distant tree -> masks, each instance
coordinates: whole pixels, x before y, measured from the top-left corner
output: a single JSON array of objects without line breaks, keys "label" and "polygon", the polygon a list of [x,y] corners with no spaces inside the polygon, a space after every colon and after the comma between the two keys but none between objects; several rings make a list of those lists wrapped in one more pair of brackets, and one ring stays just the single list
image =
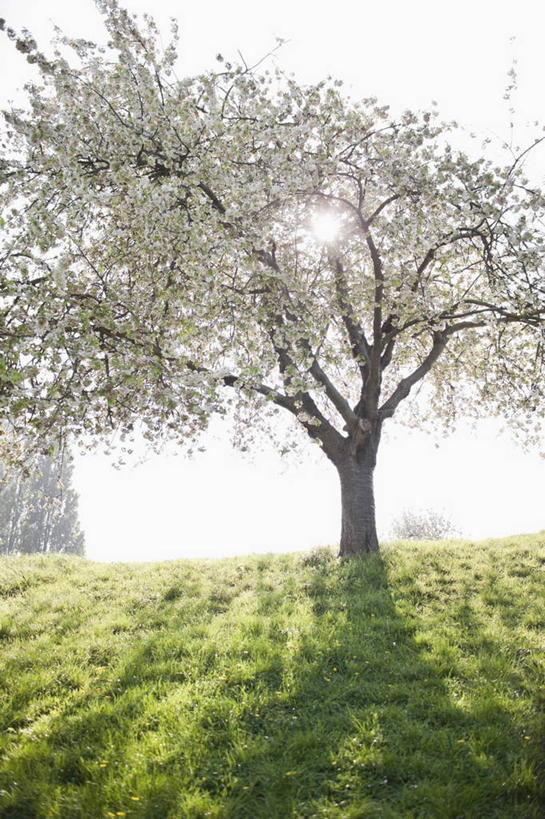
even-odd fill
[{"label": "distant tree", "polygon": [[71,484],[73,462],[69,455],[55,457],[41,456],[35,460],[28,475],[20,471],[6,475],[4,468],[0,468],[4,482],[0,487],[0,554],[59,553],[84,555],[84,536],[80,528],[77,507],[77,495]]},{"label": "distant tree", "polygon": [[450,518],[445,513],[429,508],[427,509],[406,509],[401,512],[392,525],[391,530],[394,537],[400,539],[423,540],[439,540],[459,535],[459,530]]},{"label": "distant tree", "polygon": [[280,74],[219,61],[217,69],[196,77],[175,78],[176,39],[162,52],[153,22],[142,27],[113,0],[98,0],[111,41],[105,51],[84,40],[61,40],[56,58],[44,56],[28,32],[19,37],[1,22],[18,49],[39,69],[39,82],[27,87],[30,111],[8,111],[0,165],[5,240],[0,255],[1,311],[0,403],[14,430],[34,446],[46,446],[49,435],[72,432],[87,437],[118,429],[123,440],[139,421],[152,441],[169,434],[184,444],[204,430],[212,413],[224,413],[232,400],[239,412],[254,408],[249,432],[281,408],[320,447],[339,473],[342,500],[341,555],[378,549],[372,476],[385,423],[407,405],[409,394],[426,379],[425,399],[411,407],[411,423],[447,424],[457,415],[500,414],[531,438],[545,406],[544,196],[523,174],[524,150],[502,165],[484,158],[473,159],[453,146],[451,127],[440,123],[434,111],[393,116],[373,99],[352,103],[332,81],[305,88]]}]

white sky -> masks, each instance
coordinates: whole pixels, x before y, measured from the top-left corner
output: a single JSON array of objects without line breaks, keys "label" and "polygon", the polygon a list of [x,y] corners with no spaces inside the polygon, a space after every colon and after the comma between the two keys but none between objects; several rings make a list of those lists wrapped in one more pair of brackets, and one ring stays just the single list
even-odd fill
[{"label": "white sky", "polygon": [[[212,66],[219,51],[228,59],[240,50],[247,62],[255,61],[274,48],[276,36],[289,40],[275,59],[303,82],[319,80],[327,73],[344,80],[351,97],[374,95],[397,110],[424,107],[437,99],[440,115],[501,141],[509,137],[508,105],[502,99],[512,58],[517,58],[516,135],[524,143],[524,122],[545,119],[545,97],[542,84],[545,73],[545,6],[537,0],[461,0],[450,4],[429,0],[385,0],[381,4],[355,0],[281,0],[265,4],[242,0],[177,3],[172,0],[126,0],[127,7],[137,12],[150,11],[167,32],[169,16],[180,20],[182,39],[179,73],[194,73]],[[300,549],[339,542],[340,496],[335,472],[324,456],[310,447],[295,464],[279,458],[271,447],[264,447],[249,460],[229,448],[219,423],[211,436],[207,452],[192,460],[169,456],[153,457],[140,466],[115,470],[107,457],[98,454],[77,459],[75,483],[80,495],[80,517],[86,533],[88,557],[99,560],[146,560]],[[476,433],[462,429],[449,439],[436,441],[393,425],[385,427],[376,476],[378,531],[385,533],[401,508],[430,506],[449,512],[469,537],[486,537],[545,529],[545,462],[536,455],[525,454],[497,433],[498,424],[482,423]],[[13,28],[28,27],[43,49],[54,22],[71,35],[103,39],[99,15],[90,0],[0,0],[0,13]],[[16,91],[30,74],[22,57],[3,36],[0,40],[0,100],[17,99]],[[539,154],[532,169],[542,183],[544,154]]]}]

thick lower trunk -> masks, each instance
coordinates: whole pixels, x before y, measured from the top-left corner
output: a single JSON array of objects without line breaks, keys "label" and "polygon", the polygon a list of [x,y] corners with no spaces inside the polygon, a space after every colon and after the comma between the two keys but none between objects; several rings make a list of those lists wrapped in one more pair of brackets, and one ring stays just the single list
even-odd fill
[{"label": "thick lower trunk", "polygon": [[379,547],[376,529],[373,477],[381,431],[380,425],[376,424],[364,441],[359,442],[353,438],[349,441],[342,455],[335,462],[340,477],[342,509],[342,524],[340,548],[340,556],[367,553],[377,551]]},{"label": "thick lower trunk", "polygon": [[340,550],[340,555],[360,554],[377,551],[379,547],[376,529],[373,479],[374,465],[362,462],[355,457],[350,457],[338,468],[341,482],[342,522]]}]

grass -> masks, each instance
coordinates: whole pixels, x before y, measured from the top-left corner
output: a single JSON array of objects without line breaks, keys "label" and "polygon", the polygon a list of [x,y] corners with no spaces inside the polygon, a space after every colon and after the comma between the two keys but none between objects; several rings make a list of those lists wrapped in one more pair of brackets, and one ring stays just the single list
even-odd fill
[{"label": "grass", "polygon": [[255,556],[225,560],[103,565],[65,557],[6,558],[0,561],[0,816],[21,819],[225,817],[348,817],[487,817],[545,817],[545,533],[496,541],[393,544],[377,555],[340,563],[328,549],[305,555]]}]

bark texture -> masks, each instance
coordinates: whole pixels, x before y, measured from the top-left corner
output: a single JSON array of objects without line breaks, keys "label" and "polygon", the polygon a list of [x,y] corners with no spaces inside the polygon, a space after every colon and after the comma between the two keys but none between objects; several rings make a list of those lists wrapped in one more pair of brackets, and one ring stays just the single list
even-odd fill
[{"label": "bark texture", "polygon": [[380,431],[369,436],[364,444],[357,447],[349,447],[337,464],[341,486],[342,520],[340,551],[341,556],[366,553],[377,551],[379,547],[376,529],[373,477]]}]

